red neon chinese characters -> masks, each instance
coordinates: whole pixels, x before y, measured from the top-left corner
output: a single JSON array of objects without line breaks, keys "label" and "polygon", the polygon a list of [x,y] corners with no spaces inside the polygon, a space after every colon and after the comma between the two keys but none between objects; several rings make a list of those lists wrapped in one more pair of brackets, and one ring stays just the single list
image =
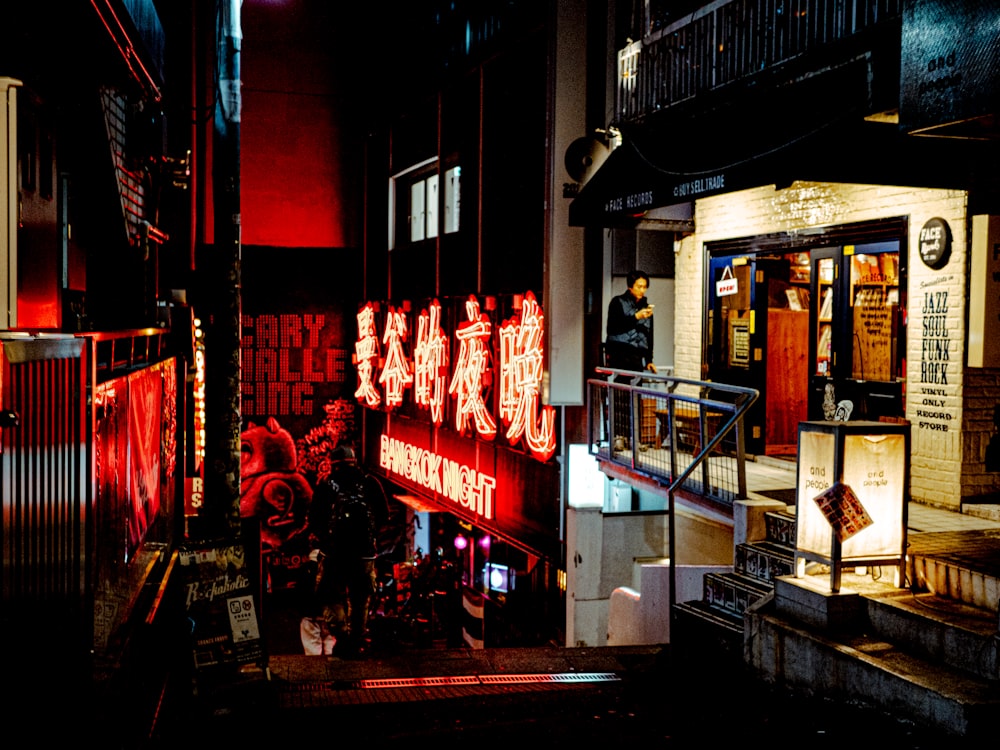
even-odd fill
[{"label": "red neon chinese characters", "polygon": [[455,427],[460,432],[465,432],[472,420],[478,434],[487,439],[494,439],[496,432],[496,425],[484,401],[483,394],[491,367],[488,344],[491,334],[491,324],[485,315],[480,313],[479,302],[471,295],[465,304],[468,321],[459,324],[455,336],[461,344],[448,392],[456,398]]},{"label": "red neon chinese characters", "polygon": [[386,346],[386,358],[378,382],[384,386],[387,407],[394,408],[402,404],[404,389],[413,384],[413,376],[402,345],[407,340],[408,332],[405,314],[390,307],[388,313],[383,341]]},{"label": "red neon chinese characters", "polygon": [[529,290],[524,299],[519,322],[515,316],[500,325],[500,385],[499,414],[507,428],[506,437],[513,445],[523,437],[533,456],[540,461],[547,461],[555,453],[555,409],[550,406],[543,406],[539,415],[540,390],[542,381],[544,331],[543,316],[533,294]]},{"label": "red neon chinese characters", "polygon": [[447,376],[449,364],[449,345],[448,338],[441,328],[441,306],[436,298],[430,305],[429,310],[422,310],[418,317],[417,337],[414,353],[414,395],[416,403],[422,408],[429,409],[432,422],[438,427],[443,423],[444,407],[447,391]]},{"label": "red neon chinese characters", "polygon": [[359,384],[354,396],[359,399],[364,399],[368,406],[374,408],[379,406],[381,402],[380,392],[375,387],[373,377],[378,361],[379,354],[378,339],[376,335],[374,312],[372,304],[368,303],[357,313],[358,338],[355,344],[355,353]]}]

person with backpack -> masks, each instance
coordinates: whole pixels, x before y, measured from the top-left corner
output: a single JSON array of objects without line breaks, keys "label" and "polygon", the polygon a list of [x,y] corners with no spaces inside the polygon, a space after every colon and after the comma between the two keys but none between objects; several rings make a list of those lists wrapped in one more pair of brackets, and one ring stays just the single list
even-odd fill
[{"label": "person with backpack", "polygon": [[378,553],[378,532],[388,515],[388,502],[381,484],[358,465],[354,452],[350,447],[340,446],[332,453],[330,474],[314,491],[310,514],[310,527],[317,540],[319,563],[316,592],[316,605],[322,623],[335,640],[333,655],[353,657],[366,653],[369,605],[376,590],[376,572],[375,563]]}]

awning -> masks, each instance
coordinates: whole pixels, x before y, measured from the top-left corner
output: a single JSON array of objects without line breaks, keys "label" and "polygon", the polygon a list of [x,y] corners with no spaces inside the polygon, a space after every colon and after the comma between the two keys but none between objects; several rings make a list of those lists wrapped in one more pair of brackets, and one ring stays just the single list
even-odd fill
[{"label": "awning", "polygon": [[729,142],[721,143],[710,137],[697,139],[639,132],[613,151],[569,206],[570,226],[636,227],[650,211],[724,193],[768,185],[786,187],[796,180],[960,189],[972,189],[986,181],[997,182],[987,165],[996,164],[997,144],[902,135],[894,124],[858,121],[827,125],[802,134],[786,134],[777,143],[773,133],[764,137],[731,132]]}]

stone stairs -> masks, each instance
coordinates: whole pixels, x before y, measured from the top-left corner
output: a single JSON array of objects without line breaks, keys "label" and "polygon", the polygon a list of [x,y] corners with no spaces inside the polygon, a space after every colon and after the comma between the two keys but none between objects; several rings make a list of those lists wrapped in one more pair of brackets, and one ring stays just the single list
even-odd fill
[{"label": "stone stairs", "polygon": [[744,627],[744,614],[749,607],[773,592],[775,577],[793,574],[794,568],[795,516],[788,511],[771,511],[764,514],[767,533],[765,540],[738,543],[734,549],[734,570],[730,573],[709,573],[704,576],[703,599],[676,603],[675,608],[676,623],[682,635],[689,634],[706,622],[717,629],[715,636],[728,641],[733,649],[741,644]]},{"label": "stone stairs", "polygon": [[862,705],[945,735],[976,740],[996,737],[1000,707],[1000,577],[994,565],[978,565],[977,560],[991,560],[993,547],[1000,556],[1000,532],[961,532],[969,541],[933,534],[910,537],[906,577],[910,588],[900,588],[878,569],[848,569],[843,572],[841,592],[830,593],[828,571],[796,578],[794,558],[795,520],[791,506],[787,511],[766,512],[766,538],[735,545],[733,572],[706,574],[702,600],[676,603],[673,643],[689,654],[696,648],[707,669],[714,659],[742,665],[767,682],[799,694]]},{"label": "stone stairs", "polygon": [[830,593],[828,574],[778,577],[772,595],[746,608],[744,659],[759,677],[801,693],[868,706],[919,726],[953,736],[975,740],[995,737],[1000,704],[1000,624],[997,606],[999,580],[987,554],[967,554],[972,546],[1000,544],[1000,537],[970,531],[965,542],[959,537],[949,538],[939,551],[934,544],[936,534],[910,536],[906,576],[909,588],[901,588],[877,569],[849,569],[843,574],[840,593]]}]

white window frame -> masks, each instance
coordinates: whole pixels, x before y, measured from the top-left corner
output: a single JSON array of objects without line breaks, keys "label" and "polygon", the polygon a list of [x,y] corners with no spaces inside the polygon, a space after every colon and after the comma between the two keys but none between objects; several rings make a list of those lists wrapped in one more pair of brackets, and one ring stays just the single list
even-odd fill
[{"label": "white window frame", "polygon": [[[409,167],[391,176],[388,182],[388,247],[390,251],[397,247],[396,226],[397,210],[406,210],[411,219],[411,237],[414,230],[412,224],[411,199],[409,195],[405,196],[406,205],[397,208],[397,183],[416,171],[423,169],[438,162],[438,157],[432,157]],[[421,216],[423,232],[426,236],[426,229],[423,223],[427,217]],[[412,241],[407,237],[407,242]],[[421,209],[421,215],[425,211]]]}]

